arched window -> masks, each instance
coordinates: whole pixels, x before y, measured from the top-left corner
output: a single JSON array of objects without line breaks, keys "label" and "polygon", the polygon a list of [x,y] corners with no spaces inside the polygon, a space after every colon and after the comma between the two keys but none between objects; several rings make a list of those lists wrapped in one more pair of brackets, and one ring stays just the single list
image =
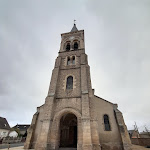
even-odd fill
[{"label": "arched window", "polygon": [[71,50],[70,49],[70,43],[67,43],[66,48],[67,51]]},{"label": "arched window", "polygon": [[76,41],[74,44],[74,50],[77,50],[78,48],[78,43]]},{"label": "arched window", "polygon": [[105,131],[110,131],[111,130],[109,120],[108,114],[107,116],[105,113],[104,118]]},{"label": "arched window", "polygon": [[69,66],[71,61],[69,56],[67,59],[67,66],[68,64]]},{"label": "arched window", "polygon": [[75,64],[75,56],[73,56],[72,59],[72,64]]},{"label": "arched window", "polygon": [[67,79],[66,85],[66,89],[73,89],[73,77],[71,76],[70,75]]}]

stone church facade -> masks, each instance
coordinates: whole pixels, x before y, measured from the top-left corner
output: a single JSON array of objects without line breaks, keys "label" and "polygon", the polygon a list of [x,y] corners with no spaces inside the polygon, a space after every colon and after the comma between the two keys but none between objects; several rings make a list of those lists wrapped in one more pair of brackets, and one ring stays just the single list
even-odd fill
[{"label": "stone church facade", "polygon": [[30,127],[28,130],[28,135],[23,149],[48,150],[57,150],[63,148],[75,148],[78,150],[130,150],[131,144],[127,129],[121,112],[117,108],[117,104],[114,104],[95,95],[91,85],[90,70],[88,63],[87,55],[85,53],[84,30],[77,30],[75,23],[71,31],[72,32],[61,34],[61,44],[59,54],[55,61],[55,65],[53,70],[49,89],[48,94],[45,100],[45,104],[37,108],[37,112],[33,116],[32,122]]}]

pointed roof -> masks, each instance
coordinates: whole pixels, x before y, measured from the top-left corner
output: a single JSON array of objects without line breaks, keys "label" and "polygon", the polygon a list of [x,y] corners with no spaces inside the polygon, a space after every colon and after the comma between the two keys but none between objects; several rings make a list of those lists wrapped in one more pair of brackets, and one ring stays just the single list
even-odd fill
[{"label": "pointed roof", "polygon": [[75,23],[74,24],[74,25],[71,31],[72,32],[78,31],[78,30]]},{"label": "pointed roof", "polygon": [[6,119],[7,118],[0,117],[0,129],[3,129],[10,130],[10,127]]}]

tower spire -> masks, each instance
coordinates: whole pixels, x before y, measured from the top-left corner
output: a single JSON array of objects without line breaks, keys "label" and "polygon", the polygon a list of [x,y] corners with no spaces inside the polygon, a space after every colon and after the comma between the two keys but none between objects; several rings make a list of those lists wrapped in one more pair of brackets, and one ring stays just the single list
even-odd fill
[{"label": "tower spire", "polygon": [[71,32],[78,31],[77,27],[76,26],[76,22],[75,24],[76,20],[74,20],[74,25],[71,31]]}]

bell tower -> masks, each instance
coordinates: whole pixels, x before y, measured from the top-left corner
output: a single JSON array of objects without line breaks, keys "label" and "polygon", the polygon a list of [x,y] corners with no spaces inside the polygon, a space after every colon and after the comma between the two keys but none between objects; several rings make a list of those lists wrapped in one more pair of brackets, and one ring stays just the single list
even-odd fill
[{"label": "bell tower", "polygon": [[[93,95],[91,85],[90,72],[87,57],[85,53],[84,34],[84,30],[78,30],[75,23],[71,31],[72,32],[61,34],[61,42],[59,54],[56,59],[55,66],[53,71],[50,85],[48,93],[48,100],[45,101],[52,104],[46,109],[45,114],[49,115],[49,119],[55,120],[55,114],[60,113],[61,111],[65,114],[69,113],[73,113],[77,118],[77,145],[78,149],[92,149],[92,142],[90,116],[90,100]],[[53,135],[51,135],[49,140],[51,149],[58,149],[59,145],[61,145],[59,137],[62,136],[58,135],[52,140]],[[97,144],[99,147],[99,141],[97,131],[93,131],[95,132],[95,138],[97,138]],[[53,127],[52,123],[49,128],[49,130],[54,128]],[[53,133],[57,131],[60,129],[55,129]],[[51,110],[50,108],[51,105]]]}]

